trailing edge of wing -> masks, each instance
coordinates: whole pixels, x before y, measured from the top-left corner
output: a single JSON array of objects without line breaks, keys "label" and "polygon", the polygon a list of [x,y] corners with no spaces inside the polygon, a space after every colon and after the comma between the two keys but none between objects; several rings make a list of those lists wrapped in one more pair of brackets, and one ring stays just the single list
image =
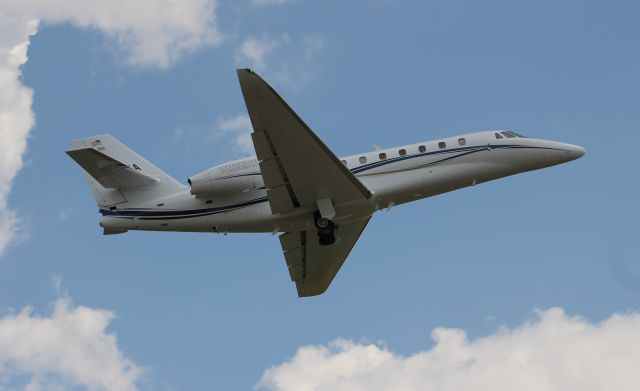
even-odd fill
[{"label": "trailing edge of wing", "polygon": [[242,91],[253,128],[252,138],[268,194],[272,213],[283,213],[299,207],[314,207],[316,200],[328,198],[335,204],[350,202],[369,198],[371,193],[340,161],[288,105],[260,76],[248,69],[238,69],[238,75]]}]

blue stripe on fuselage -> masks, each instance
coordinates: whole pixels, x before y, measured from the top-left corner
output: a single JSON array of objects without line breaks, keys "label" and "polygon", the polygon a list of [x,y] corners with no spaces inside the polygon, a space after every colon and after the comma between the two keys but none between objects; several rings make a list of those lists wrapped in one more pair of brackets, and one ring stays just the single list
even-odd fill
[{"label": "blue stripe on fuselage", "polygon": [[215,214],[246,207],[268,201],[268,197],[261,197],[256,199],[236,204],[219,207],[190,210],[168,210],[164,211],[152,210],[112,210],[100,209],[100,213],[105,216],[128,217],[152,217],[165,218],[188,217],[197,217],[207,215]]},{"label": "blue stripe on fuselage", "polygon": [[[112,210],[100,209],[100,213],[105,216],[126,217],[152,218],[169,219],[197,217],[221,213],[247,207],[268,201],[268,197],[260,197],[260,198],[226,206],[202,209],[162,211],[156,210]],[[413,167],[406,168],[405,170],[420,168],[430,166],[474,153],[492,149],[537,149],[560,150],[556,148],[538,147],[515,144],[517,145],[490,145],[474,146],[441,150],[421,153],[393,158],[367,164],[351,169],[352,173],[357,174],[386,165],[414,158],[425,156],[462,152],[462,153],[442,159]],[[239,176],[260,175],[260,173],[249,173],[226,177],[230,178]]]}]

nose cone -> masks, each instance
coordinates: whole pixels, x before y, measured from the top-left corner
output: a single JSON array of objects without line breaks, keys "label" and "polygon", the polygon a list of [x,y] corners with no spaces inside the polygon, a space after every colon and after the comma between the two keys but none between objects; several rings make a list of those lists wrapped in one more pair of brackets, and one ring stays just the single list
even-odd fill
[{"label": "nose cone", "polygon": [[586,151],[584,148],[576,145],[552,141],[542,141],[540,145],[544,147],[543,151],[545,166],[549,166],[569,162],[580,158],[585,155]]},{"label": "nose cone", "polygon": [[513,165],[523,172],[533,170],[554,166],[575,160],[585,155],[586,151],[582,146],[575,145],[556,141],[524,138],[518,140],[519,144],[513,149],[506,149],[511,154],[506,156]]},{"label": "nose cone", "polygon": [[586,151],[585,148],[575,145],[569,145],[569,149],[568,147],[570,158],[571,156],[571,160],[575,160],[585,155]]}]

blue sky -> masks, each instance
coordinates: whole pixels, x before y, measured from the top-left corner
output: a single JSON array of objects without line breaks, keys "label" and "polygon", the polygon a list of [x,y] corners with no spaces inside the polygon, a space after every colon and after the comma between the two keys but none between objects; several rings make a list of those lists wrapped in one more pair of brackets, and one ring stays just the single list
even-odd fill
[{"label": "blue sky", "polygon": [[[23,166],[13,181],[7,206],[20,218],[19,229],[0,258],[0,329],[25,306],[33,306],[28,319],[53,317],[53,303],[68,303],[70,310],[109,311],[105,335],[117,335],[117,352],[144,371],[134,382],[139,389],[252,389],[270,367],[294,361],[299,347],[326,346],[340,337],[360,346],[380,346],[402,358],[432,349],[431,331],[437,327],[463,329],[471,341],[529,324],[545,324],[534,311],[557,307],[593,326],[617,313],[632,318],[640,306],[640,265],[636,249],[639,188],[637,180],[640,71],[640,7],[635,2],[559,1],[290,1],[265,3],[218,1],[211,10],[209,39],[164,61],[161,56],[143,57],[139,53],[150,37],[128,44],[132,28],[114,31],[72,15],[66,18],[33,11],[42,21],[28,46],[28,60],[22,65],[20,83],[34,91],[32,107],[36,123],[30,133]],[[485,129],[506,128],[534,137],[584,145],[588,155],[575,162],[450,193],[376,214],[326,295],[298,300],[275,237],[260,234],[228,235],[135,232],[103,238],[96,206],[78,168],[64,153],[70,139],[108,132],[181,181],[203,169],[246,154],[242,127],[228,123],[246,112],[234,70],[238,67],[255,67],[339,156],[370,150],[372,145],[393,146]],[[0,360],[8,389],[39,383],[82,388],[96,384],[72,377],[73,368],[39,371],[17,359]],[[262,382],[265,388],[288,389],[283,385]],[[33,1],[23,13],[42,6]]]}]

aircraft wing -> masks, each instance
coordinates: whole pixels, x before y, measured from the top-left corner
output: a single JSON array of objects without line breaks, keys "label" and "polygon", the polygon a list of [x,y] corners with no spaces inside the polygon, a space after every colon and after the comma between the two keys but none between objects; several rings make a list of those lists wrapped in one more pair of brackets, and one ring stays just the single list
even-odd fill
[{"label": "aircraft wing", "polygon": [[104,187],[108,189],[120,189],[136,187],[145,187],[157,185],[160,181],[159,179],[146,175],[135,169],[93,148],[81,148],[65,152],[74,160],[92,177]]},{"label": "aircraft wing", "polygon": [[340,225],[338,232],[339,241],[332,245],[328,246],[319,245],[316,230],[310,230],[298,232],[290,232],[283,234],[279,237],[291,278],[296,284],[299,297],[315,296],[325,292],[368,223],[370,218],[358,222]]},{"label": "aircraft wing", "polygon": [[318,199],[330,199],[336,204],[370,198],[371,193],[340,161],[287,104],[260,76],[248,69],[238,69],[238,75],[242,91],[253,128],[252,138],[267,191],[271,209],[274,214],[288,212],[300,207],[307,208],[314,208]]}]

